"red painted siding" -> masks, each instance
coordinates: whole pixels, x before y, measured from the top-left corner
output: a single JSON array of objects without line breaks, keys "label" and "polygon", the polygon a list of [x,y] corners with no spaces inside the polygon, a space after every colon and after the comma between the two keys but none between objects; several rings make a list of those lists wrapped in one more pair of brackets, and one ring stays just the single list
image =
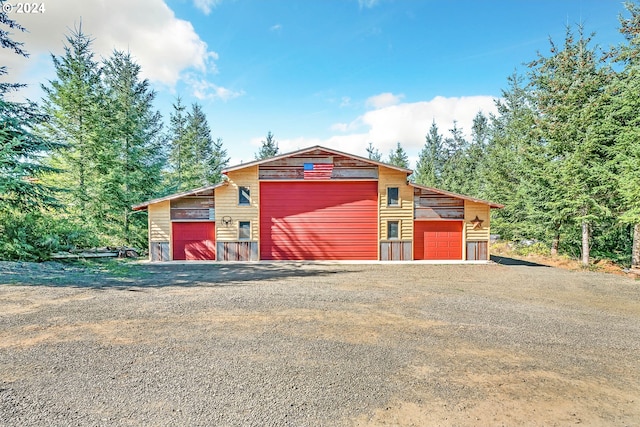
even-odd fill
[{"label": "red painted siding", "polygon": [[261,212],[260,225],[260,258],[268,260],[376,260],[378,243],[377,232],[378,212],[377,193],[378,189],[376,181],[356,182],[261,182],[260,187]]},{"label": "red painted siding", "polygon": [[414,221],[414,259],[419,260],[462,260],[462,221]]},{"label": "red painted siding", "polygon": [[215,222],[172,222],[173,248],[173,260],[215,260]]}]

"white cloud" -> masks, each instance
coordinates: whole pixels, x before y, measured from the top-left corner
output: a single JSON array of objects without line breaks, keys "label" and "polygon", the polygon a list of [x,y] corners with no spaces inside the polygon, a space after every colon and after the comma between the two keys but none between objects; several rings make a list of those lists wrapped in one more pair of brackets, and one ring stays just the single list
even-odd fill
[{"label": "white cloud", "polygon": [[[29,61],[10,54],[5,62],[11,68],[9,81],[23,81],[20,77],[38,74],[33,68],[40,65],[38,59],[51,53],[61,55],[66,33],[81,23],[83,31],[94,39],[93,47],[96,54],[96,60],[110,55],[114,49],[129,51],[142,68],[142,77],[170,87],[175,85],[185,70],[194,70],[203,74],[217,72],[214,61],[219,58],[196,33],[191,23],[177,18],[163,0],[121,0],[99,1],[58,0],[48,3],[44,14],[26,14],[16,18],[29,32],[11,36],[16,40],[25,42],[24,48],[32,55]],[[203,1],[210,6],[216,2]],[[37,81],[32,82],[25,82],[37,85]]]},{"label": "white cloud", "polygon": [[191,89],[193,96],[201,100],[210,99],[219,99],[223,101],[227,101],[244,95],[244,91],[236,91],[226,88],[217,85],[197,75],[190,74],[185,77],[185,81]]},{"label": "white cloud", "polygon": [[385,92],[368,98],[365,103],[367,107],[372,107],[377,109],[394,105],[398,104],[404,98],[404,94],[395,95],[389,92]]},{"label": "white cloud", "polygon": [[205,15],[209,15],[211,12],[212,8],[216,7],[217,5],[221,3],[221,0],[193,0],[194,6],[198,9],[202,11]]},{"label": "white cloud", "polygon": [[282,29],[282,25],[280,24],[276,24],[270,27],[270,31],[278,31]]},{"label": "white cloud", "polygon": [[314,145],[320,145],[355,154],[366,156],[366,148],[370,142],[386,156],[399,141],[409,156],[413,167],[421,149],[425,142],[425,137],[434,119],[441,133],[447,138],[455,120],[468,138],[474,117],[480,110],[486,115],[496,112],[493,96],[449,97],[438,96],[429,101],[397,104],[366,112],[349,123],[338,123],[331,126],[331,131],[343,133],[322,139],[303,137],[279,140],[280,152],[286,152]]}]

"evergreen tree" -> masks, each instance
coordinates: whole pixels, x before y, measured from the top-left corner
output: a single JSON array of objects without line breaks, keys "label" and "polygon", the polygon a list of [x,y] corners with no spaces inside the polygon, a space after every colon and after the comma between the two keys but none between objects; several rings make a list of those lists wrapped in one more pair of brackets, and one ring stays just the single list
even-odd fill
[{"label": "evergreen tree", "polygon": [[101,83],[101,70],[97,62],[93,59],[94,54],[91,48],[92,41],[79,27],[67,36],[63,57],[52,56],[57,79],[49,82],[48,86],[42,85],[46,95],[43,108],[50,118],[41,129],[46,138],[59,143],[59,149],[53,152],[49,160],[51,165],[61,170],[60,174],[50,175],[45,178],[47,182],[63,190],[57,194],[68,213],[77,218],[87,227],[94,226],[93,221],[100,218],[104,212],[101,199],[95,192],[98,187],[95,183],[101,180],[100,171],[100,163],[109,151],[105,146],[110,141],[104,130],[108,129],[105,117],[108,107]]},{"label": "evergreen tree", "polygon": [[374,147],[372,142],[368,142],[370,143],[366,149],[367,153],[369,159],[380,162],[382,161],[382,155],[378,149]]},{"label": "evergreen tree", "polygon": [[[536,113],[532,104],[531,95],[526,89],[523,77],[515,73],[508,77],[508,89],[502,91],[502,96],[496,102],[497,114],[491,117],[490,134],[483,162],[481,178],[485,186],[481,194],[483,198],[500,201],[505,207],[492,213],[492,228],[505,239],[534,238],[543,238],[547,218],[542,218],[539,214],[543,211],[542,202],[539,198],[540,190],[535,157],[537,141],[533,136],[531,131],[535,123]],[[556,228],[552,226],[554,237]]]},{"label": "evergreen tree", "polygon": [[485,183],[483,179],[486,150],[489,138],[490,128],[488,119],[482,112],[478,112],[474,118],[472,123],[471,142],[466,153],[464,165],[466,180],[463,193],[474,196],[479,197],[484,193]]},{"label": "evergreen tree", "polygon": [[170,125],[168,137],[169,148],[168,161],[170,169],[168,176],[169,188],[169,192],[176,192],[180,189],[184,189],[182,182],[182,178],[184,174],[184,170],[189,168],[186,160],[188,148],[186,135],[187,131],[187,117],[185,112],[186,108],[182,103],[181,97],[178,97],[173,105],[173,110],[170,116]]},{"label": "evergreen tree", "polygon": [[606,150],[600,130],[603,121],[602,94],[607,78],[607,71],[599,64],[597,51],[590,47],[591,38],[584,35],[580,26],[577,39],[568,27],[562,49],[551,43],[551,54],[547,57],[541,56],[530,64],[532,87],[536,95],[536,104],[540,114],[536,122],[540,138],[544,141],[547,158],[545,169],[548,185],[546,209],[553,221],[562,224],[579,224],[581,228],[582,263],[588,266],[590,257],[590,234],[592,227],[609,213],[608,200],[612,192],[610,171],[606,167]]},{"label": "evergreen tree", "polygon": [[609,130],[613,136],[614,142],[612,149],[612,163],[611,168],[616,178],[617,187],[622,199],[620,222],[633,226],[632,256],[631,263],[635,268],[640,268],[640,96],[640,5],[629,2],[625,4],[629,17],[620,17],[620,30],[626,42],[613,52],[614,60],[624,68],[612,81],[608,91],[612,97],[612,102],[608,106]]},{"label": "evergreen tree", "polygon": [[464,137],[462,130],[454,120],[453,128],[449,130],[452,135],[444,140],[445,153],[445,157],[443,162],[441,178],[441,186],[445,189],[455,192],[465,193],[465,184],[471,177],[466,174],[466,157],[469,144]]},{"label": "evergreen tree", "polygon": [[174,110],[171,116],[171,127],[169,135],[170,150],[169,159],[170,170],[169,177],[171,191],[183,191],[217,183],[222,180],[221,172],[228,163],[227,151],[223,147],[222,139],[213,140],[207,119],[200,105],[196,103],[192,105],[191,110],[185,115],[183,106],[179,98],[174,106]]},{"label": "evergreen tree", "polygon": [[207,173],[207,182],[210,184],[215,184],[221,182],[223,178],[222,175],[222,170],[229,164],[229,158],[227,154],[227,150],[223,148],[223,142],[221,138],[217,138],[212,145],[212,154],[208,162]]},{"label": "evergreen tree", "polygon": [[397,142],[397,146],[396,146],[395,150],[391,150],[389,156],[388,163],[402,168],[409,168],[409,162],[408,157],[406,153],[400,143],[401,142]]},{"label": "evergreen tree", "polygon": [[442,173],[444,152],[443,154],[443,136],[439,132],[436,122],[434,120],[426,137],[426,141],[419,155],[415,173],[415,181],[419,184],[432,187],[438,187],[440,184],[440,180]]},{"label": "evergreen tree", "polygon": [[144,244],[145,219],[138,215],[132,220],[131,205],[154,196],[160,191],[161,170],[165,161],[161,147],[161,137],[162,123],[160,113],[153,108],[155,92],[149,88],[149,81],[139,79],[140,67],[128,53],[115,50],[104,66],[104,81],[110,109],[109,128],[110,146],[105,146],[104,156],[99,166],[104,177],[98,190],[104,205],[108,208],[106,230],[109,235],[119,237],[124,244]]},{"label": "evergreen tree", "polygon": [[[11,92],[19,90],[25,84],[2,82],[0,86],[0,210],[17,208],[22,209],[32,209],[36,207],[52,203],[53,199],[50,190],[37,179],[42,172],[49,170],[41,162],[41,156],[52,148],[52,144],[35,133],[34,128],[46,120],[46,116],[40,113],[35,103],[30,102],[20,103],[7,100],[6,95]],[[0,27],[0,48],[7,49],[20,56],[28,57],[28,53],[22,48],[23,44],[13,41],[9,36],[9,31]],[[5,12],[0,11],[0,25],[19,31],[27,30],[9,18]],[[6,66],[0,66],[0,76],[6,75],[8,71]]]},{"label": "evergreen tree", "polygon": [[277,142],[274,138],[274,136],[270,130],[267,135],[265,140],[261,141],[262,145],[258,153],[255,154],[256,160],[260,160],[270,158],[275,156],[279,153],[279,148]]}]

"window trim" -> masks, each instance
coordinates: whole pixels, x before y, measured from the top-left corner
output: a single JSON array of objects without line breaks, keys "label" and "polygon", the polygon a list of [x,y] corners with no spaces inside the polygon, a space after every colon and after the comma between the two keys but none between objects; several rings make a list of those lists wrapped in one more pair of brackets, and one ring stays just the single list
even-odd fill
[{"label": "window trim", "polygon": [[[400,239],[401,231],[401,221],[399,220],[388,220],[387,222],[386,235],[387,240],[398,240]],[[397,227],[396,230],[396,234],[398,234],[394,237],[390,236],[390,232],[391,228],[390,225],[391,223],[395,223]]]},{"label": "window trim", "polygon": [[[238,240],[247,241],[247,240],[251,240],[251,221],[238,221]],[[242,224],[244,223],[248,224],[248,236],[244,238],[241,234],[242,230]]]},{"label": "window trim", "polygon": [[[400,195],[400,190],[398,186],[388,186],[387,189],[387,195],[386,193],[387,199],[387,206],[392,207],[399,207],[401,206]],[[390,192],[391,189],[395,189],[397,192],[396,198],[396,202],[395,203],[391,203]]]},{"label": "window trim", "polygon": [[[250,186],[238,186],[238,206],[251,206],[251,190]],[[245,203],[242,202],[242,195],[243,189],[247,189],[246,190],[248,194],[247,202]]]}]

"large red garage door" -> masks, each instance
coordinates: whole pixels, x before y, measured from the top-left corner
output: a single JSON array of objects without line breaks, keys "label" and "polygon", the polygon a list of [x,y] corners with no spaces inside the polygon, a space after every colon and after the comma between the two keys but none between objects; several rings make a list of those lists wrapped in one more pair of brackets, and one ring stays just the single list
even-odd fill
[{"label": "large red garage door", "polygon": [[377,260],[377,240],[378,182],[306,182],[261,182],[260,187],[261,214],[260,231],[260,259],[271,260]]},{"label": "large red garage door", "polygon": [[172,222],[173,244],[173,260],[215,260],[215,222]]},{"label": "large red garage door", "polygon": [[418,260],[462,260],[462,221],[414,221],[414,258]]}]

